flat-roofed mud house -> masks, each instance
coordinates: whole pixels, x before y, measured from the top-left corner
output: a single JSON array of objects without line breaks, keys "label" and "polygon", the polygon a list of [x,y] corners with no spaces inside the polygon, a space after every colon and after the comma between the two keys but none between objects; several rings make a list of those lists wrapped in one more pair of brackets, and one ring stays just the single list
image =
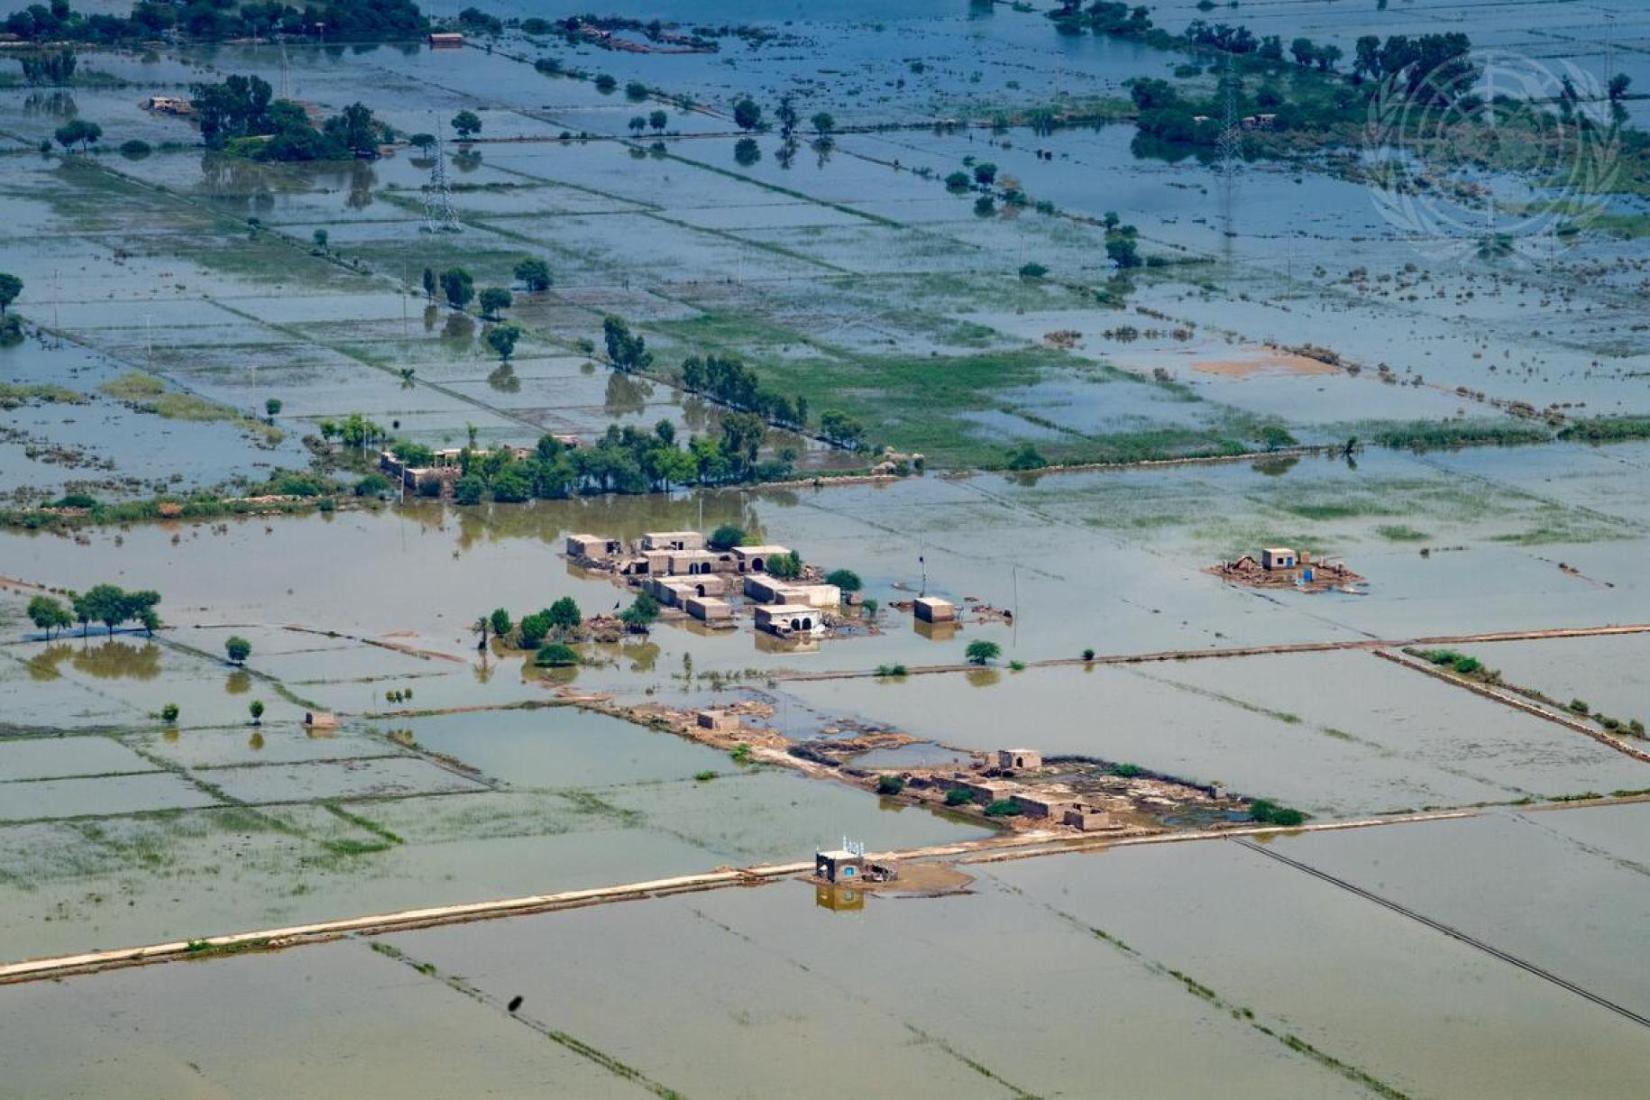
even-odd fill
[{"label": "flat-roofed mud house", "polygon": [[789,549],[783,546],[767,544],[766,545],[738,546],[731,550],[739,573],[762,572],[766,570],[768,563],[775,558],[789,555]]},{"label": "flat-roofed mud house", "polygon": [[995,766],[1000,769],[1034,769],[1042,767],[1042,756],[1040,750],[1023,749],[1000,749],[995,751]]},{"label": "flat-roofed mud house", "polygon": [[733,607],[719,598],[693,596],[684,600],[683,607],[689,616],[709,626],[722,627],[732,627],[733,623]]},{"label": "flat-roofed mud house", "polygon": [[566,536],[565,551],[569,558],[577,560],[604,561],[616,557],[625,550],[622,540],[589,534],[579,533]]},{"label": "flat-roofed mud house", "polygon": [[810,634],[821,628],[822,624],[818,610],[806,604],[759,605],[753,609],[756,628],[779,636],[788,636],[796,634]]},{"label": "flat-roofed mud house", "polygon": [[736,571],[736,561],[733,553],[691,549],[670,551],[667,563],[667,572],[672,575],[691,575],[715,573],[731,573]]},{"label": "flat-roofed mud house", "polygon": [[645,532],[641,539],[641,547],[642,551],[692,551],[705,549],[705,535],[695,531],[670,531],[668,532]]}]

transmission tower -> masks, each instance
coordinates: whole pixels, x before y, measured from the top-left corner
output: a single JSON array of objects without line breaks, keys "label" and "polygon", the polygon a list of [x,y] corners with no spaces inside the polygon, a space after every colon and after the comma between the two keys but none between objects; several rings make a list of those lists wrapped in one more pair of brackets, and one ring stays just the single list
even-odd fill
[{"label": "transmission tower", "polygon": [[444,146],[438,134],[435,149],[435,155],[426,196],[425,222],[422,228],[423,232],[461,232],[461,227],[452,204],[446,175]]},{"label": "transmission tower", "polygon": [[1223,232],[1229,239],[1232,233],[1232,208],[1236,163],[1241,143],[1240,126],[1237,114],[1237,95],[1238,81],[1231,68],[1230,55],[1228,55],[1221,83],[1223,94],[1223,113],[1222,126],[1218,141],[1218,151],[1221,161],[1222,183],[1222,208]]}]

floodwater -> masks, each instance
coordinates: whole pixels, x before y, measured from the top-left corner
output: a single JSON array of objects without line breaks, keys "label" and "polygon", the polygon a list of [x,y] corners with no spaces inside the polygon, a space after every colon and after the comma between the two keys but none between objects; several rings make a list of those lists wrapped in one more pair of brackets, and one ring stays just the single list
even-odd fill
[{"label": "floodwater", "polygon": [[[0,243],[29,333],[0,353],[0,497],[23,506],[82,491],[104,500],[245,489],[310,462],[322,422],[359,413],[427,445],[530,444],[547,431],[595,438],[614,425],[715,435],[722,413],[667,381],[688,354],[740,355],[776,391],[858,417],[876,443],[927,454],[927,474],[896,482],[451,508],[428,502],[298,516],[0,535],[0,961],[795,859],[844,837],[882,850],[982,838],[982,827],[565,705],[568,692],[685,706],[756,702],[788,738],[870,726],[920,739],[855,761],[870,768],[931,767],[1009,743],[1127,763],[1295,806],[1323,822],[1405,809],[1487,807],[1470,819],[1277,837],[1265,847],[1328,878],[1222,841],[975,865],[969,890],[944,899],[823,893],[797,881],[7,988],[0,999],[0,1056],[19,1095],[543,1094],[834,1095],[848,1086],[879,1095],[1632,1095],[1645,1075],[1644,926],[1643,805],[1588,805],[1600,796],[1649,789],[1650,764],[1360,650],[1090,667],[1039,663],[1103,655],[1650,622],[1642,565],[1650,532],[1650,444],[1407,453],[1367,444],[1393,423],[1503,417],[1510,402],[1568,417],[1647,412],[1642,195],[1610,195],[1605,221],[1518,238],[1507,256],[1480,255],[1481,231],[1389,222],[1345,157],[1230,163],[1149,148],[1127,123],[1035,133],[992,118],[1047,105],[1081,110],[1190,59],[1117,38],[1057,35],[1042,11],[984,5],[617,2],[623,15],[735,27],[711,54],[627,53],[518,32],[476,49],[251,43],[86,53],[72,88],[0,87]],[[662,619],[647,636],[582,648],[580,667],[541,674],[518,652],[478,647],[474,622],[499,607],[518,619],[568,595],[589,615],[619,610],[631,594],[560,557],[569,532],[622,536],[727,523],[859,577],[881,611],[846,635],[798,644]],[[446,133],[458,109],[483,118],[482,141],[445,151],[456,234],[425,232],[433,162],[408,150],[345,165],[267,165],[202,154],[190,123],[141,110],[140,99],[250,72],[327,115],[359,100],[400,131]],[[1478,47],[1646,85],[1645,13],[1632,3],[1351,6],[1318,1],[1225,12],[1254,31],[1352,46],[1359,35],[1467,30]],[[1644,639],[1635,636],[1463,645],[1512,683],[1642,721]],[[1057,474],[965,473],[1028,443],[1056,462],[1255,445],[1269,425],[1311,444],[1365,440],[1351,455]],[[420,273],[459,265],[501,287],[526,255],[546,260],[555,283],[507,310],[526,330],[510,364],[488,352],[478,319],[425,301]],[[161,591],[164,630],[39,636],[23,614],[33,584],[82,591],[100,582]],[[1203,570],[1279,543],[1341,559],[1368,579],[1358,593],[1243,589]],[[837,119],[831,144],[740,134],[728,115],[743,94],[772,114],[782,94]],[[613,313],[646,336],[659,379],[613,374],[593,354]],[[1098,222],[1110,210],[1136,229],[1149,266],[1119,278]],[[943,178],[984,161],[1030,205],[948,193]],[[75,116],[104,127],[104,151],[73,157],[36,148]],[[131,374],[163,382],[167,416],[121,403],[106,390]],[[958,627],[927,629],[896,606],[923,592],[963,607]],[[809,471],[865,461],[787,432],[772,434]],[[534,70],[538,58],[617,79],[619,91]],[[1151,13],[1167,29],[1220,14],[1172,0]],[[571,4],[504,2],[503,17],[581,15]],[[1001,647],[989,667],[943,673],[977,640]],[[1542,179],[1493,181],[1539,205],[1560,195]],[[231,634],[253,643],[245,668],[222,659]],[[630,119],[657,109],[664,132],[631,136]]]},{"label": "floodwater", "polygon": [[[516,1072],[586,1096],[621,1087],[671,1088],[681,1095],[828,1095],[840,1090],[840,1045],[874,1061],[878,1080],[972,1096],[1089,1095],[1097,1085],[1145,1094],[1499,1096],[1535,1091],[1629,1096],[1647,1067],[1639,1024],[1413,919],[1232,843],[1208,841],[975,866],[970,892],[947,898],[840,897],[828,908],[811,884],[789,882],[420,931],[194,964],[169,965],[14,988],[0,1002],[5,1035],[39,1053],[18,1065],[26,1092],[68,1094],[120,1076],[128,1089],[275,1091],[267,1067],[301,1041],[310,1053],[289,1074],[367,1044],[403,1070],[419,1068],[439,1027],[442,1076],[517,1093]],[[1643,949],[1642,920],[1613,920],[1603,936],[1543,935],[1535,930],[1642,910],[1643,869],[1616,868],[1607,852],[1533,834],[1631,836],[1639,806],[1510,815],[1278,840],[1272,846],[1625,1007],[1643,1009],[1643,982],[1610,961]],[[246,984],[277,990],[301,986],[306,1012],[266,1021],[255,1006],[231,1012]],[[1530,844],[1564,889],[1531,894],[1522,877]],[[1498,903],[1489,909],[1471,898],[1484,887]]]}]

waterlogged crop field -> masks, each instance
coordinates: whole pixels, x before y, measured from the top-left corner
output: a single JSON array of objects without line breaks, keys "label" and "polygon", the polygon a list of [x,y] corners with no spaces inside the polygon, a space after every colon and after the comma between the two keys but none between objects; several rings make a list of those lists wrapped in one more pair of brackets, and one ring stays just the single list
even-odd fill
[{"label": "waterlogged crop field", "polygon": [[[1650,789],[1643,663],[1650,620],[1650,358],[1643,147],[1650,23],[1635,4],[1293,5],[1203,11],[1187,0],[1152,7],[1158,30],[1061,33],[1035,4],[619,2],[599,26],[563,34],[573,6],[507,0],[478,16],[444,0],[423,13],[464,29],[465,49],[431,49],[421,31],[378,40],[185,32],[76,48],[74,68],[31,45],[0,57],[0,275],[0,447],[0,965],[175,940],[197,961],[0,985],[0,1058],[20,1095],[287,1095],[820,1095],[840,1091],[844,1061],[874,1095],[1500,1096],[1520,1093],[1629,1095],[1644,1075],[1646,876],[1633,844]],[[1533,76],[1541,110],[1601,121],[1621,160],[1581,190],[1559,165],[1445,164],[1395,208],[1357,125],[1336,144],[1231,118],[1230,147],[1162,139],[1134,81],[1213,113],[1232,61],[1177,36],[1199,18],[1356,59],[1361,37],[1463,32],[1497,66]],[[538,664],[523,619],[567,600],[589,621],[630,607],[633,589],[565,558],[566,539],[727,526],[860,585],[825,638],[762,635],[739,599],[735,630],[711,630],[675,612]],[[877,776],[958,767],[1007,745],[1265,801],[1304,816],[1304,829],[1232,839],[1256,809],[1157,815],[1164,831],[1207,829],[1228,838],[1135,845],[875,793]],[[845,838],[885,852],[977,841],[951,894],[831,892],[792,879],[243,953],[209,936],[799,861]],[[386,130],[253,132],[208,149],[202,122],[141,105],[253,76],[315,126],[359,103]],[[1364,579],[1317,593],[1210,570],[1280,545],[1346,565]],[[1352,82],[1287,60],[1265,73],[1247,60],[1236,95],[1284,112]],[[465,475],[451,489],[374,478],[381,450],[449,449]],[[744,731],[715,746],[669,732],[661,711],[735,705]],[[1090,850],[1009,861],[979,854],[1029,832]],[[856,736],[873,743],[836,772],[786,750]],[[287,162],[260,154],[303,132],[337,155]],[[955,602],[957,625],[915,622],[917,594]],[[153,600],[108,611],[108,584]]]}]

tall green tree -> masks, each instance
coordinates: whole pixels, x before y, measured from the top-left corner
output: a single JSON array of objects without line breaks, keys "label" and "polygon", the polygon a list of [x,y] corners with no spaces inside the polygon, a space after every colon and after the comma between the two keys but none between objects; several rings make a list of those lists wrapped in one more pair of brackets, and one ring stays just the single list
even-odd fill
[{"label": "tall green tree", "polygon": [[0,315],[4,314],[7,308],[20,296],[25,284],[21,278],[13,274],[0,272]]},{"label": "tall green tree", "polygon": [[472,301],[475,295],[473,278],[464,268],[454,267],[442,272],[439,278],[443,292],[450,306],[455,309],[462,309]]},{"label": "tall green tree", "polygon": [[110,584],[99,584],[90,589],[83,598],[84,602],[83,610],[91,621],[103,623],[111,637],[114,628],[130,618],[130,605],[126,593],[118,587]]},{"label": "tall green tree", "polygon": [[482,130],[482,121],[475,113],[468,110],[462,110],[455,115],[451,121],[451,125],[457,132],[461,139],[468,139]]},{"label": "tall green tree", "polygon": [[514,278],[530,292],[541,292],[548,289],[551,284],[551,275],[548,265],[544,260],[536,258],[525,258],[517,262],[514,268]]},{"label": "tall green tree", "polygon": [[489,347],[506,363],[510,360],[522,333],[521,326],[511,322],[506,322],[489,327],[484,338]]},{"label": "tall green tree", "polygon": [[510,307],[513,302],[513,297],[510,291],[502,287],[487,287],[480,291],[478,302],[483,317],[490,320],[496,319],[501,311]]},{"label": "tall green tree", "polygon": [[73,620],[69,608],[56,598],[44,595],[37,595],[30,600],[27,609],[27,613],[32,623],[39,629],[46,631],[49,640],[54,629],[60,631],[72,624]]}]

